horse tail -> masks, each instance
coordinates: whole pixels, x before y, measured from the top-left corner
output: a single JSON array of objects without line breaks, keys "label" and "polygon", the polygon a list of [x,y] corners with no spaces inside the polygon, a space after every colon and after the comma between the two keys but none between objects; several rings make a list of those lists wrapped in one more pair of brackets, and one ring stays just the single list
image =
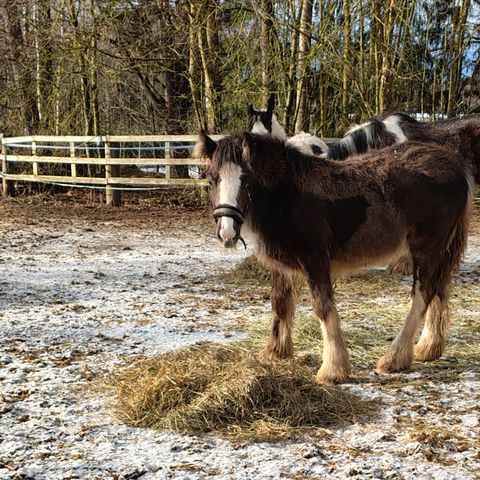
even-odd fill
[{"label": "horse tail", "polygon": [[473,200],[475,188],[475,181],[473,176],[476,172],[475,163],[478,159],[480,154],[480,122],[473,122],[461,127],[458,132],[458,149],[462,161],[463,187],[465,194],[465,203],[462,212],[453,228],[448,242],[446,248],[442,254],[443,258],[443,265],[437,275],[450,275],[453,271],[457,270],[466,247],[468,233],[468,229],[473,208]]},{"label": "horse tail", "polygon": [[475,180],[480,185],[480,117],[474,119],[465,125],[461,125],[458,134],[460,152],[467,163],[470,167]]},{"label": "horse tail", "polygon": [[457,271],[466,249],[469,226],[473,208],[473,202],[474,184],[473,179],[467,167],[464,172],[463,185],[463,192],[465,195],[465,202],[463,208],[456,221],[453,227],[450,235],[443,250],[440,255],[440,262],[438,263],[434,273],[434,282],[446,285],[450,284],[453,273]]}]

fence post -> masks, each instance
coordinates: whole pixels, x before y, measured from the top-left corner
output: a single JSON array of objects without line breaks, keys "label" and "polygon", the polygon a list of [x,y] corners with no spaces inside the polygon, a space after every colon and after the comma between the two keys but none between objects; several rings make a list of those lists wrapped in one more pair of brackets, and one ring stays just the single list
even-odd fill
[{"label": "fence post", "polygon": [[110,164],[111,155],[110,148],[110,142],[108,141],[108,137],[105,137],[105,141],[104,145],[105,151],[105,167],[106,189],[106,201],[107,205],[120,206],[122,202],[122,191],[112,188],[109,184],[109,179],[112,177],[119,177],[119,165],[114,165]]},{"label": "fence post", "polygon": [[[171,157],[170,141],[165,141],[165,153],[164,155],[165,159],[170,159]],[[171,177],[171,166],[168,164],[166,164],[165,167],[165,177],[166,179],[170,179]]]},{"label": "fence post", "polygon": [[[32,156],[35,157],[37,156],[37,145],[35,140],[34,140],[30,143],[32,143],[31,149],[32,153]],[[32,165],[33,176],[38,176],[38,164],[37,162],[33,162]]]},{"label": "fence post", "polygon": [[[70,156],[71,158],[75,158],[75,142],[71,141],[70,144]],[[77,177],[77,167],[75,163],[72,163],[71,166],[71,176],[75,178]]]},{"label": "fence post", "polygon": [[[5,141],[2,133],[0,136],[1,140],[1,144],[2,166],[2,174],[6,174],[10,173],[10,166],[8,160],[7,162],[7,157]],[[2,176],[2,192],[4,197],[13,196],[14,192],[14,185],[13,181],[9,180]]]}]

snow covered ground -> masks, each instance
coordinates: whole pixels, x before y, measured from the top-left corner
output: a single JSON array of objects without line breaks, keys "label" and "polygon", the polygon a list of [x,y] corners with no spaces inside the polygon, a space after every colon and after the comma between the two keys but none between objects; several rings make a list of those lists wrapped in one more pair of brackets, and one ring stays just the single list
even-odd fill
[{"label": "snow covered ground", "polygon": [[[376,417],[360,424],[319,432],[318,436],[273,444],[234,443],[210,436],[195,437],[127,427],[111,416],[106,398],[90,389],[91,382],[135,356],[152,355],[205,340],[226,341],[236,338],[235,327],[250,314],[268,314],[269,306],[263,295],[254,300],[220,283],[217,273],[232,266],[251,251],[223,252],[214,240],[212,223],[205,212],[162,207],[124,209],[86,208],[67,204],[33,204],[15,201],[0,204],[0,479],[248,479],[367,478],[392,479],[480,479],[479,435],[480,365],[472,365],[439,382],[434,373],[427,378],[418,371],[389,377],[398,380],[396,388],[381,389],[381,380],[370,371],[360,373],[360,380],[343,386],[365,398],[376,398],[383,403]],[[480,263],[478,238],[474,238],[468,261]],[[441,427],[444,433],[442,438],[435,429]]]}]

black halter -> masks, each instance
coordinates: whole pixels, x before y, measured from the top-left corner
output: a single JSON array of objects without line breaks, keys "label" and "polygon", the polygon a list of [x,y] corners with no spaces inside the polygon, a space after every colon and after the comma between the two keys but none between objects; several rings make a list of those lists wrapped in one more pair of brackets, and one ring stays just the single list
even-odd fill
[{"label": "black halter", "polygon": [[242,210],[232,205],[226,204],[220,204],[215,207],[213,212],[213,216],[216,221],[222,217],[228,217],[234,219],[238,224],[242,225],[244,222],[244,215]]},{"label": "black halter", "polygon": [[[222,217],[228,217],[233,219],[240,225],[244,224],[244,215],[242,210],[232,205],[226,204],[220,204],[215,207],[213,212],[213,216],[216,222]],[[243,244],[245,249],[248,248],[245,241],[240,234],[238,238]]]}]

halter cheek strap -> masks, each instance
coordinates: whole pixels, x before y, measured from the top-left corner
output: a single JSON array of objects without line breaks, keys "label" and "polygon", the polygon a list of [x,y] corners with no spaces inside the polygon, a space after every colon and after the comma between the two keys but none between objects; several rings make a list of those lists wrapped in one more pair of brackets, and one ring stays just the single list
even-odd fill
[{"label": "halter cheek strap", "polygon": [[244,222],[244,218],[242,210],[232,205],[226,204],[220,204],[215,207],[213,212],[213,216],[216,221],[222,217],[228,217],[234,219],[238,224],[242,225]]}]

